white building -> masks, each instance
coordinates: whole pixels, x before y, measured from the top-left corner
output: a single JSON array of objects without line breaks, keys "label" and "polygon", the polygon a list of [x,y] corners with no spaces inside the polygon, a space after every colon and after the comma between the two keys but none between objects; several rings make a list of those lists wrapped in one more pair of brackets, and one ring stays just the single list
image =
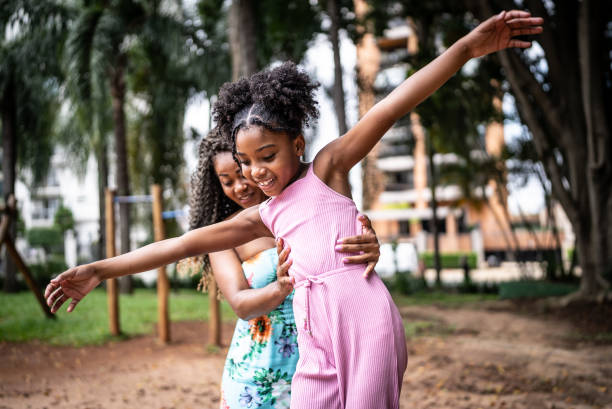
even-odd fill
[{"label": "white building", "polygon": [[[27,174],[23,177],[18,178],[15,189],[19,214],[25,224],[26,229],[37,227],[51,227],[54,221],[55,213],[61,204],[72,211],[75,223],[74,232],[67,232],[65,239],[65,255],[67,266],[74,266],[79,261],[89,261],[94,258],[93,247],[98,240],[98,226],[99,212],[97,169],[96,161],[91,155],[83,172],[79,173],[72,159],[65,154],[63,150],[58,148],[52,158],[48,174],[42,185],[37,187],[32,187]],[[18,239],[17,246],[27,263],[34,263],[42,261],[43,253],[38,249],[30,249],[25,239]]]}]

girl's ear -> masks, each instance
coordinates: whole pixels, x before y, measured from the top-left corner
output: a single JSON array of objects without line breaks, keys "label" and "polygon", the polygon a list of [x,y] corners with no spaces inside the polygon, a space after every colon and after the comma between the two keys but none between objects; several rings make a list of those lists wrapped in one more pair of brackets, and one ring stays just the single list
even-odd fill
[{"label": "girl's ear", "polygon": [[304,155],[305,149],[305,140],[302,134],[299,134],[293,141],[295,151],[298,156],[300,156]]}]

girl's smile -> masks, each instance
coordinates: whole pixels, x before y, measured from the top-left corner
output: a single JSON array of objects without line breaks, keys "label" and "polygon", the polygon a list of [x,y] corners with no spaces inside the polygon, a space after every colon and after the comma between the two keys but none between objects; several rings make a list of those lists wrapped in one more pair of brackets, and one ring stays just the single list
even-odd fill
[{"label": "girl's smile", "polygon": [[250,126],[239,130],[236,136],[236,154],[241,164],[243,174],[246,178],[254,183],[268,196],[275,196],[281,193],[286,186],[300,176],[301,164],[300,158],[304,151],[304,140],[302,134],[293,139],[283,132],[274,132],[260,126]]},{"label": "girl's smile", "polygon": [[243,208],[251,207],[260,203],[267,197],[254,184],[243,176],[238,166],[234,160],[230,152],[223,152],[216,155],[213,160],[214,168],[222,187],[224,194]]}]

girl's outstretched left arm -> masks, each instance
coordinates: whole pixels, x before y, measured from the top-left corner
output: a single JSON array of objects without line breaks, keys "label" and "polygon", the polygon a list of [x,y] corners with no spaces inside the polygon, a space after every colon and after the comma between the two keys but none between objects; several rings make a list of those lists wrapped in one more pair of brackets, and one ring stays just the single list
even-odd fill
[{"label": "girl's outstretched left arm", "polygon": [[85,296],[102,281],[108,279],[149,270],[191,256],[232,248],[260,237],[272,236],[261,220],[256,206],[244,210],[232,219],[190,231],[179,237],[156,242],[122,255],[75,267],[68,270],[51,280],[46,289],[45,296],[48,305],[52,307],[50,312],[56,312],[66,300],[71,299],[67,312],[72,311],[80,301]]},{"label": "girl's outstretched left arm", "polygon": [[488,19],[456,42],[442,54],[408,78],[404,82],[377,104],[351,129],[342,137],[328,144],[318,155],[322,160],[315,160],[315,170],[318,176],[328,184],[336,172],[347,172],[366,155],[398,119],[409,112],[441,86],[470,59],[511,47],[526,48],[532,44],[513,38],[520,35],[538,34],[542,32],[543,18],[531,17],[529,12],[515,10],[501,13]]}]

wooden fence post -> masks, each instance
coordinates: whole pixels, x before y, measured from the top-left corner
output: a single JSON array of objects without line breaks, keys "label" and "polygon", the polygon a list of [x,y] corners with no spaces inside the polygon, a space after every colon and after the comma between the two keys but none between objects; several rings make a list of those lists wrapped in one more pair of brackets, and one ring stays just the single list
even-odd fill
[{"label": "wooden fence post", "polygon": [[0,224],[0,251],[3,244],[6,245],[8,254],[13,260],[25,279],[26,283],[35,296],[47,318],[56,319],[55,315],[51,313],[49,306],[47,305],[43,295],[36,282],[33,278],[27,266],[17,250],[13,241],[8,235],[8,231],[12,218],[16,211],[16,202],[15,197],[11,194],[8,199],[6,208],[4,210]]},{"label": "wooden fence post", "polygon": [[[114,202],[115,192],[107,188],[105,191],[105,209],[106,231],[106,257],[109,258],[116,256],[115,235],[115,223]],[[120,335],[119,309],[117,281],[115,278],[107,280],[107,300],[108,306],[110,331],[112,335]]]},{"label": "wooden fence post", "polygon": [[221,346],[221,323],[220,304],[217,296],[218,288],[215,280],[211,273],[208,289],[209,299],[209,345]]},{"label": "wooden fence post", "polygon": [[[157,269],[157,285],[158,307],[158,325],[159,341],[163,343],[168,343],[170,339],[169,314],[168,309],[168,303],[169,283],[166,271],[166,265]],[[163,205],[161,185],[155,184],[151,186],[151,193],[153,201],[152,205],[153,211],[154,241],[160,241],[165,239],[165,231],[162,214]]]}]

